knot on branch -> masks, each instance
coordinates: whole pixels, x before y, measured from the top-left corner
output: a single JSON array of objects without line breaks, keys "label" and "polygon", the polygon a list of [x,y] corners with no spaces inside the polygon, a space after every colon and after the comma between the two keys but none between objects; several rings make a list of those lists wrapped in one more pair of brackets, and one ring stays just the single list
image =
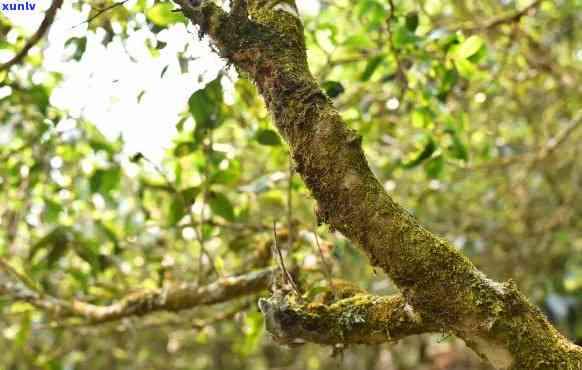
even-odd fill
[{"label": "knot on branch", "polygon": [[274,296],[266,299],[262,298],[258,300],[258,305],[264,317],[266,329],[277,343],[289,345],[296,344],[301,344],[305,342],[293,329],[298,327],[298,317],[290,305],[287,297]]}]

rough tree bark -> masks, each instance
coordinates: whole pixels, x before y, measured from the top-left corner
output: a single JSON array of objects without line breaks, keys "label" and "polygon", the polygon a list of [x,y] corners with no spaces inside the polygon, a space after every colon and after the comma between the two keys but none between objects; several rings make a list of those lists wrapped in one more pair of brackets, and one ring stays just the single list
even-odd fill
[{"label": "rough tree bark", "polygon": [[[297,170],[317,201],[319,221],[329,224],[330,229],[339,231],[366,252],[372,265],[381,267],[399,288],[406,303],[421,320],[429,320],[431,324],[427,331],[438,329],[452,333],[462,339],[481,357],[500,369],[582,369],[582,350],[563,337],[511,282],[499,283],[490,280],[446,241],[428,231],[412,216],[392,200],[370,170],[361,147],[361,137],[348,127],[309,71],[302,24],[296,16],[276,7],[265,6],[263,1],[236,1],[230,14],[209,1],[193,2],[186,0],[174,0],[192,22],[200,26],[201,33],[209,36],[220,54],[254,81],[268,108],[279,131],[289,144]],[[300,334],[309,339],[316,337],[309,327],[304,328],[308,333],[293,333],[301,314],[317,315],[317,308],[278,298],[263,302],[264,310],[272,314],[266,319],[291,336]],[[393,316],[385,315],[385,329],[393,328],[392,338],[401,337],[390,322]],[[379,325],[362,319],[353,321],[350,326],[366,329],[366,325]],[[339,336],[337,340],[349,341],[347,336]],[[413,330],[402,334],[416,334]]]}]

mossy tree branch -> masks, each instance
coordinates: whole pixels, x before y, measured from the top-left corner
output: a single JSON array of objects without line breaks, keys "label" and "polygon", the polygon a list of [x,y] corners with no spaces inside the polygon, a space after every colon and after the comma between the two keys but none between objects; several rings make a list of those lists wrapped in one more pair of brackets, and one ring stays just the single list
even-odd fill
[{"label": "mossy tree branch", "polygon": [[407,336],[440,331],[439,325],[428,318],[424,319],[409,306],[401,295],[387,296],[378,296],[366,294],[358,294],[354,296],[343,299],[328,305],[321,303],[302,304],[288,297],[274,297],[259,300],[259,306],[265,317],[267,329],[278,343],[285,344],[299,343],[304,341],[328,345],[345,344],[376,344],[400,340]]},{"label": "mossy tree branch", "polygon": [[361,137],[346,125],[309,70],[301,20],[286,11],[250,8],[248,16],[226,13],[208,0],[195,7],[186,0],[175,0],[183,9],[186,16],[199,25],[202,33],[208,34],[221,55],[253,79],[263,97],[279,131],[289,144],[297,170],[318,203],[318,219],[334,230],[338,230],[367,253],[373,265],[381,267],[400,289],[404,298],[421,317],[430,318],[444,329],[463,339],[473,350],[498,368],[525,369],[578,369],[582,367],[582,349],[570,343],[552,327],[540,311],[527,300],[511,282],[501,284],[490,280],[448,242],[430,232],[389,196],[371,171],[361,147]]}]

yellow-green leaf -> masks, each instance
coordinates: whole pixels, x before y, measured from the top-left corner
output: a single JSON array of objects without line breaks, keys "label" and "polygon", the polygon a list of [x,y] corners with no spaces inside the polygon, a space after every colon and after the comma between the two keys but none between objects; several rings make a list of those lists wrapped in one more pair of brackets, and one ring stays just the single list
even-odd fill
[{"label": "yellow-green leaf", "polygon": [[176,23],[185,21],[184,16],[177,12],[172,11],[176,8],[170,2],[156,4],[152,7],[146,12],[147,18],[157,26],[164,27]]}]

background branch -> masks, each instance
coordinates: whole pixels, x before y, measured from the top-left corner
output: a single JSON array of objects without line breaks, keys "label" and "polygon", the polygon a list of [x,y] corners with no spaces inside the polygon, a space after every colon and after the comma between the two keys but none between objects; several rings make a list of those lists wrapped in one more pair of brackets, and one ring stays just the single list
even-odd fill
[{"label": "background branch", "polygon": [[4,261],[0,259],[0,293],[8,295],[12,300],[27,302],[42,310],[60,317],[78,317],[86,319],[93,323],[100,323],[113,321],[132,316],[142,316],[158,311],[178,311],[204,305],[209,305],[224,302],[240,297],[260,292],[269,286],[275,268],[267,268],[246,273],[241,275],[221,278],[210,284],[201,286],[184,282],[157,289],[141,291],[129,294],[117,301],[108,305],[97,305],[78,300],[68,301],[44,294],[34,289],[24,282],[24,277],[16,273],[12,267]]},{"label": "background branch", "polygon": [[61,6],[64,0],[53,0],[52,4],[47,11],[44,18],[36,32],[33,35],[26,43],[22,49],[11,59],[7,62],[3,64],[0,64],[0,71],[8,69],[15,65],[20,63],[25,58],[32,47],[33,47],[43,38],[50,28],[55,19],[56,14],[58,10]]}]

